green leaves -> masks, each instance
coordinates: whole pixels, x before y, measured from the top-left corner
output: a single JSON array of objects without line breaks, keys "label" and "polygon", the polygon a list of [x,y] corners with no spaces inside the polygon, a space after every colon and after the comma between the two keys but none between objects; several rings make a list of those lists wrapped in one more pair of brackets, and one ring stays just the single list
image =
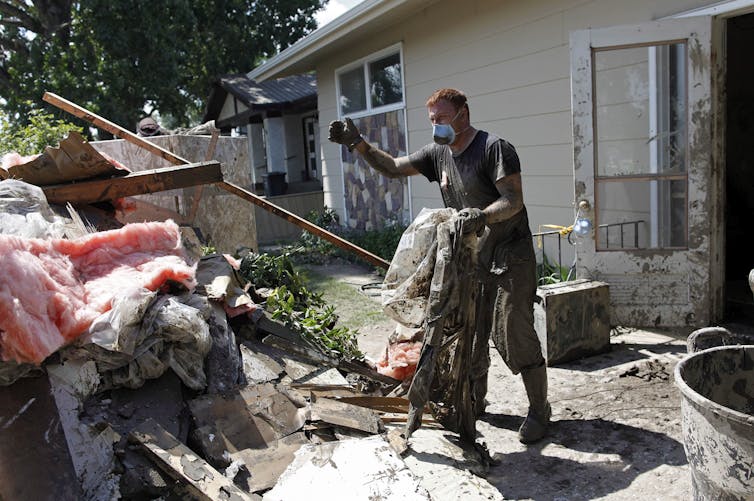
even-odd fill
[{"label": "green leaves", "polygon": [[338,317],[333,306],[314,307],[301,304],[284,285],[274,290],[267,303],[267,309],[272,312],[272,318],[283,322],[294,331],[299,333],[328,355],[332,355],[350,360],[363,357],[357,342],[358,332],[344,327],[336,327]]},{"label": "green leaves", "polygon": [[240,274],[257,288],[273,288],[267,300],[266,309],[272,313],[272,318],[282,322],[318,347],[326,354],[348,359],[359,358],[363,356],[358,347],[357,340],[358,332],[342,327],[336,327],[338,317],[334,307],[325,304],[322,296],[311,291],[306,287],[301,277],[294,269],[290,259],[291,253],[287,252],[278,256],[250,253],[241,260]]},{"label": "green leaves", "polygon": [[52,2],[20,2],[13,0],[0,0],[0,96],[6,101],[5,108],[14,123],[26,125],[29,109],[42,107],[41,97],[45,91],[54,92],[130,130],[146,112],[157,112],[167,129],[196,125],[202,117],[213,80],[224,74],[248,72],[264,60],[290,45],[316,28],[313,14],[324,5],[324,0],[152,0],[148,2],[137,0],[67,0]]},{"label": "green leaves", "polygon": [[34,108],[28,115],[29,124],[21,127],[14,127],[5,116],[0,115],[0,155],[10,152],[16,152],[21,155],[25,156],[43,153],[45,146],[55,146],[68,135],[69,131],[83,132],[82,128],[73,124],[57,119],[52,115]]}]

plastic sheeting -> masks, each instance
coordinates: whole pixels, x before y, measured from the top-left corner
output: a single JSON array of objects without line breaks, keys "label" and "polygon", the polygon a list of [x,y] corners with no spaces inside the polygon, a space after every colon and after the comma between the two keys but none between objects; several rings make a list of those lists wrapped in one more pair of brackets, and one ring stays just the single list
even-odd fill
[{"label": "plastic sheeting", "polygon": [[421,327],[424,323],[430,284],[434,270],[437,251],[436,236],[438,225],[451,219],[456,213],[455,209],[428,209],[424,208],[403,233],[383,282],[382,301],[384,311],[390,318],[407,327]]},{"label": "plastic sheeting", "polygon": [[206,298],[193,294],[174,296],[161,294],[140,288],[114,299],[112,309],[99,317],[92,324],[88,333],[80,338],[76,346],[65,349],[62,353],[63,358],[83,358],[95,361],[101,380],[99,391],[115,387],[138,388],[147,380],[159,377],[167,370],[172,369],[186,386],[195,390],[203,390],[207,384],[204,368],[204,360],[212,345],[207,319],[211,313],[211,307]]},{"label": "plastic sheeting", "polygon": [[0,182],[0,234],[14,235],[26,238],[61,238],[64,233],[64,224],[60,218],[55,215],[48,204],[43,191],[40,187],[13,179],[8,179]]}]

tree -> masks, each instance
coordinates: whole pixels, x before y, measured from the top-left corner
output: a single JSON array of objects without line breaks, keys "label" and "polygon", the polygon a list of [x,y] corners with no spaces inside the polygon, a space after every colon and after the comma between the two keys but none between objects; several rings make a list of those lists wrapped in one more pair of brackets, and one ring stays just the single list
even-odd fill
[{"label": "tree", "polygon": [[[126,128],[133,129],[145,110],[159,113],[167,128],[194,125],[200,117],[213,80],[223,74],[247,72],[264,60],[290,45],[317,27],[313,15],[328,0],[152,0],[148,2],[136,0],[0,0],[0,93],[11,121],[21,126],[28,122],[30,107],[46,107],[41,98],[45,91],[53,92],[77,103]],[[60,110],[52,109],[55,114],[60,116]]]}]

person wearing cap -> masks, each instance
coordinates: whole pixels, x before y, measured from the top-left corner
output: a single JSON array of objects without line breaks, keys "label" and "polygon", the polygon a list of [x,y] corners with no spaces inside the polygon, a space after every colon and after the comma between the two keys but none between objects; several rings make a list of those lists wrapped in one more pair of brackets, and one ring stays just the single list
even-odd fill
[{"label": "person wearing cap", "polygon": [[139,121],[137,128],[137,136],[147,137],[162,135],[162,129],[152,117],[146,117]]}]

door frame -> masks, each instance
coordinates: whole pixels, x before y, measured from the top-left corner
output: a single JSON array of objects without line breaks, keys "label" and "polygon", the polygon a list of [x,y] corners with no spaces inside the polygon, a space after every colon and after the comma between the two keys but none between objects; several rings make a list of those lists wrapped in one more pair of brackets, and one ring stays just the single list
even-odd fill
[{"label": "door frame", "polygon": [[607,49],[685,40],[687,44],[688,84],[687,126],[688,134],[688,249],[653,249],[596,251],[594,233],[581,239],[577,252],[577,277],[607,282],[611,292],[611,321],[612,325],[669,327],[684,326],[705,326],[721,318],[724,310],[724,225],[722,220],[724,203],[724,170],[721,163],[724,158],[724,107],[719,106],[723,99],[724,65],[721,23],[710,16],[663,20],[631,25],[573,31],[570,40],[574,160],[575,202],[580,208],[580,215],[594,221],[595,207],[594,172],[593,49]]}]

